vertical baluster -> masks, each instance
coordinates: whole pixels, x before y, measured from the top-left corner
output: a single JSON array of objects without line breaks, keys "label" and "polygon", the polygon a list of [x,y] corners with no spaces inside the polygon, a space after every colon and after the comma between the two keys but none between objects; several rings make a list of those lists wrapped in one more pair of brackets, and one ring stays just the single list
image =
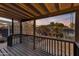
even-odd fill
[{"label": "vertical baluster", "polygon": [[56,40],[54,40],[54,53],[56,56]]},{"label": "vertical baluster", "polygon": [[14,46],[16,44],[15,37],[13,35],[14,42]]},{"label": "vertical baluster", "polygon": [[53,50],[53,52],[54,50],[53,55],[55,55],[55,40],[53,40],[53,45],[54,45]]},{"label": "vertical baluster", "polygon": [[52,40],[52,56],[53,54],[53,38]]},{"label": "vertical baluster", "polygon": [[66,57],[66,42],[64,42],[64,54]]},{"label": "vertical baluster", "polygon": [[61,42],[61,57],[62,55],[62,40]]},{"label": "vertical baluster", "polygon": [[[12,43],[14,45],[14,39],[12,38]],[[12,37],[12,36],[11,36]]]},{"label": "vertical baluster", "polygon": [[42,41],[43,43],[43,38],[41,38],[41,49],[43,49],[43,44]]},{"label": "vertical baluster", "polygon": [[47,40],[47,53],[48,51],[48,38]]},{"label": "vertical baluster", "polygon": [[57,41],[56,39],[55,43],[56,55],[57,57]]},{"label": "vertical baluster", "polygon": [[70,55],[70,42],[68,43],[69,47],[69,57]]},{"label": "vertical baluster", "polygon": [[38,49],[40,46],[40,38],[36,37],[39,41],[38,44]]},{"label": "vertical baluster", "polygon": [[59,41],[57,39],[57,54],[59,57]]},{"label": "vertical baluster", "polygon": [[14,41],[14,46],[16,43],[15,38],[16,37],[12,36]]},{"label": "vertical baluster", "polygon": [[40,37],[41,41],[41,50],[42,48],[42,39]]},{"label": "vertical baluster", "polygon": [[50,38],[49,40],[49,55],[50,53]]},{"label": "vertical baluster", "polygon": [[39,42],[39,46],[38,49],[40,46],[40,38],[38,38]]},{"label": "vertical baluster", "polygon": [[47,51],[47,38],[46,40],[46,53]]},{"label": "vertical baluster", "polygon": [[44,51],[44,37],[42,40],[42,48]]},{"label": "vertical baluster", "polygon": [[43,42],[44,52],[45,50],[45,40],[44,38]]},{"label": "vertical baluster", "polygon": [[46,50],[46,38],[45,40],[45,52]]},{"label": "vertical baluster", "polygon": [[39,37],[40,41],[40,44],[39,42],[41,48],[41,39]]}]

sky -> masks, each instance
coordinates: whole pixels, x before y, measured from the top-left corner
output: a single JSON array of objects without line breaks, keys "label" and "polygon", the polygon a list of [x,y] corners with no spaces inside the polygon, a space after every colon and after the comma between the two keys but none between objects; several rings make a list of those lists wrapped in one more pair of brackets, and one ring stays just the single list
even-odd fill
[{"label": "sky", "polygon": [[70,22],[72,22],[72,20],[75,24],[75,12],[74,12],[72,13],[71,13],[60,15],[52,17],[45,18],[41,19],[39,19],[36,21],[36,25],[39,25],[37,26],[42,25],[46,25],[51,23],[49,22],[62,23],[67,26],[69,26]]},{"label": "sky", "polygon": [[[5,25],[12,22],[12,20],[7,18],[1,17],[0,18],[0,23],[5,24]],[[15,22],[17,22],[16,20]]]}]

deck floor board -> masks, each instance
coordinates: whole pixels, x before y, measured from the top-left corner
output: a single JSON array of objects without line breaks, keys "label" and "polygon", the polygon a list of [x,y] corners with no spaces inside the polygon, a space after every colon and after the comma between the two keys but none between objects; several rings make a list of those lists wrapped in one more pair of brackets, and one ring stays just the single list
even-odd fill
[{"label": "deck floor board", "polygon": [[36,49],[37,50],[34,50],[22,44],[19,44],[11,47],[7,47],[0,49],[0,56],[48,56],[44,53],[43,53]]}]

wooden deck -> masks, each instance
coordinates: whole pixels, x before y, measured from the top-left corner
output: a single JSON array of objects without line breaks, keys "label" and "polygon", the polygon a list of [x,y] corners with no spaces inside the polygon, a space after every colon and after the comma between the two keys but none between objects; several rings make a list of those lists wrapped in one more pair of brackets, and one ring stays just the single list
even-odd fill
[{"label": "wooden deck", "polygon": [[38,49],[34,50],[32,49],[27,47],[22,44],[17,44],[19,45],[16,45],[12,47],[7,47],[0,49],[0,56],[49,56],[49,54],[45,52],[40,50],[41,49],[36,50]]}]

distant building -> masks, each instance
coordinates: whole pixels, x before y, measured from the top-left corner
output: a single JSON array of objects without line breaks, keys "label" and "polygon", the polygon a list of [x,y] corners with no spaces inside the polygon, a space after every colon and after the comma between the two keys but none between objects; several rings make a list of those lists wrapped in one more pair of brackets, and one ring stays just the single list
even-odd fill
[{"label": "distant building", "polygon": [[73,39],[75,38],[75,30],[68,28],[64,29],[62,31],[64,38]]}]

